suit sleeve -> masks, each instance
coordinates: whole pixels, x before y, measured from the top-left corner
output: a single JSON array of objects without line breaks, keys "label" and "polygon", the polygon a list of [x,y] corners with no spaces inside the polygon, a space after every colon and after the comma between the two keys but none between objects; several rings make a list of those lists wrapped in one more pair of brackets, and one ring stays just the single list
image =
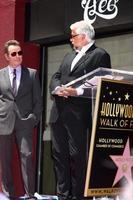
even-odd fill
[{"label": "suit sleeve", "polygon": [[39,78],[37,71],[36,71],[34,75],[33,84],[33,113],[34,113],[36,117],[36,121],[38,122],[40,118],[42,110],[42,99],[41,90]]},{"label": "suit sleeve", "polygon": [[58,71],[54,73],[51,79],[49,87],[50,92],[51,94],[53,90],[54,91],[56,87],[61,86],[61,80],[63,68],[67,67],[66,64],[67,66],[66,62],[67,64],[67,56],[70,54],[66,54],[58,70],[56,70]]},{"label": "suit sleeve", "polygon": [[101,57],[99,64],[100,67],[109,68],[111,68],[111,62],[110,55],[108,53],[104,53]]},{"label": "suit sleeve", "polygon": [[56,87],[61,86],[61,81],[60,83],[61,76],[61,72],[59,67],[59,70],[54,74],[53,75],[50,82],[49,89],[50,89],[50,93],[52,93],[52,91],[54,91]]}]

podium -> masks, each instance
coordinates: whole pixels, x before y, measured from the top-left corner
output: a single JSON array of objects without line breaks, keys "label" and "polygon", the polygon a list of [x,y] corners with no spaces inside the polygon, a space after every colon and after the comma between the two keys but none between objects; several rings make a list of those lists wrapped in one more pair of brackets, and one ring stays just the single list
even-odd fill
[{"label": "podium", "polygon": [[133,181],[133,151],[132,153],[133,145],[133,72],[131,72],[120,70],[103,68],[99,68],[77,79],[66,84],[65,87],[69,87],[69,86],[82,89],[83,90],[82,97],[91,99],[92,105],[92,125],[91,138],[89,150],[87,171],[85,188],[84,197],[93,197],[97,198],[106,196],[107,197],[112,197],[114,198],[118,196],[122,197],[124,188]]},{"label": "podium", "polygon": [[[58,200],[58,197],[54,195],[39,195],[39,194],[35,195],[33,197],[28,197],[27,198],[23,196],[22,197],[19,197],[19,200]],[[35,193],[36,194],[36,193]]]}]

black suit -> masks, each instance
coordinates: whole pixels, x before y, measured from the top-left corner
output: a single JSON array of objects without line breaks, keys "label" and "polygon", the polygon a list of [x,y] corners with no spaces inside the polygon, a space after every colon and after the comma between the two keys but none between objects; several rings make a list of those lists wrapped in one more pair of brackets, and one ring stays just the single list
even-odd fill
[{"label": "black suit", "polygon": [[[71,97],[65,98],[54,95],[54,101],[53,106],[51,112],[50,120],[52,133],[53,155],[55,163],[55,169],[57,178],[57,182],[58,190],[59,200],[68,199],[77,199],[82,200],[83,196],[85,181],[87,154],[87,131],[91,126],[91,101],[85,98],[79,97]],[[65,84],[75,79],[100,67],[111,67],[110,57],[106,51],[93,45],[92,45],[88,51],[85,54],[77,63],[72,71],[70,70],[72,61],[75,56],[75,52],[66,55],[59,69],[53,76],[51,80],[50,87],[51,92],[57,87]]]},{"label": "black suit", "polygon": [[20,155],[21,163],[22,175],[24,183],[24,187],[27,194],[34,194],[35,190],[35,176],[33,163],[32,158],[32,133],[33,129],[38,122],[39,121],[42,109],[41,91],[38,77],[36,69],[33,69],[22,67],[21,78],[19,88],[16,96],[14,96],[9,77],[8,66],[0,70],[0,162],[2,169],[2,181],[5,192],[9,193],[10,198],[14,200],[14,188],[12,171],[11,167],[12,157],[12,149],[13,145],[14,133],[17,142]]}]

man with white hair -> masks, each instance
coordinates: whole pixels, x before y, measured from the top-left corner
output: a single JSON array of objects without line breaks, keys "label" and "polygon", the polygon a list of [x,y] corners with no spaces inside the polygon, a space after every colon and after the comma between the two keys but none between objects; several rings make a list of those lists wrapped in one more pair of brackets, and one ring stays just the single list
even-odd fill
[{"label": "man with white hair", "polygon": [[[52,145],[53,155],[56,175],[57,181],[57,193],[60,200],[82,200],[84,191],[86,170],[87,166],[87,151],[88,131],[91,127],[91,100],[87,98],[82,98],[81,96],[84,91],[80,88],[67,87],[67,88],[61,87],[64,85],[75,79],[80,77],[100,67],[111,67],[110,57],[108,53],[103,49],[96,47],[94,37],[95,37],[95,33],[94,29],[91,24],[85,21],[80,21],[75,23],[70,26],[71,32],[71,36],[70,40],[73,46],[73,51],[65,56],[58,70],[52,77],[50,85],[50,91],[53,96],[54,100],[53,106],[51,112],[50,121],[51,125]],[[90,138],[90,131],[89,136]]]}]

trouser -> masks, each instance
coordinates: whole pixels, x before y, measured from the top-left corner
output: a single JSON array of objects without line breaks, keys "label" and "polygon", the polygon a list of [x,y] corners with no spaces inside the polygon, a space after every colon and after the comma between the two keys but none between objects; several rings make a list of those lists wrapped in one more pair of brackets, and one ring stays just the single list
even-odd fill
[{"label": "trouser", "polygon": [[52,146],[54,162],[55,169],[57,181],[57,191],[59,199],[60,200],[67,200],[72,199],[79,200],[83,199],[84,194],[85,180],[87,164],[87,129],[85,125],[81,121],[73,120],[64,121],[60,119],[59,118],[57,122],[52,124],[51,127],[52,135],[51,133],[52,139]]},{"label": "trouser", "polygon": [[[35,190],[35,178],[34,167],[32,157],[32,135],[31,131],[28,130],[23,128],[24,129],[17,129],[17,127],[16,126],[15,134],[7,135],[0,135],[0,161],[2,172],[2,179],[3,189],[6,195],[10,195],[8,196],[12,199],[15,199],[15,193],[13,177],[12,168],[12,164],[13,160],[12,156],[13,150],[14,141],[15,141],[16,141],[18,146],[21,163],[21,167],[22,175],[25,191],[27,194],[32,195],[34,194]],[[14,140],[14,136],[15,136],[15,140]]]}]

